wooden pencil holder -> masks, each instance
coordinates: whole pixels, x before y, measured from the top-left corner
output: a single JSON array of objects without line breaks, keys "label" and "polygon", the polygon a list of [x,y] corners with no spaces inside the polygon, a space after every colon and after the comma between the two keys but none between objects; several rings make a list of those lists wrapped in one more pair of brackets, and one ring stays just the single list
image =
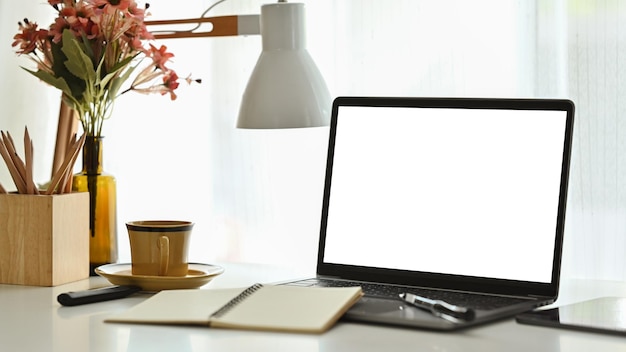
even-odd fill
[{"label": "wooden pencil holder", "polygon": [[40,195],[0,194],[0,283],[39,286],[55,286],[89,277],[89,194],[85,192],[56,195]]}]

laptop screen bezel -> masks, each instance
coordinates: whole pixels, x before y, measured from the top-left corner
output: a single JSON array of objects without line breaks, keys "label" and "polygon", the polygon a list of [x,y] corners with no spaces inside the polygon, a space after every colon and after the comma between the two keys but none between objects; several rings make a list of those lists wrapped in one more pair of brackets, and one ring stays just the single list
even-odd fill
[{"label": "laptop screen bezel", "polygon": [[[387,283],[423,287],[430,287],[473,292],[477,291],[489,293],[522,296],[557,298],[560,276],[566,207],[574,123],[574,102],[564,99],[518,99],[496,98],[433,98],[411,97],[344,97],[335,98],[332,109],[323,200],[317,266],[317,275],[353,280]],[[445,108],[482,109],[537,110],[567,111],[561,172],[561,176],[551,282],[545,283],[456,275],[440,274],[425,272],[388,269],[329,263],[323,263],[330,195],[332,180],[335,142],[337,130],[338,114],[340,106],[387,107]]]}]

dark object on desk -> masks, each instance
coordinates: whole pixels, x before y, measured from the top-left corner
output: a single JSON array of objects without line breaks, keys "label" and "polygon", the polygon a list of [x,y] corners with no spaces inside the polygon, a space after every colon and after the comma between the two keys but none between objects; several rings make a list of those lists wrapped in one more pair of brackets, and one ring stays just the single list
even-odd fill
[{"label": "dark object on desk", "polygon": [[[316,277],[289,283],[302,286],[361,286],[365,296],[344,315],[345,320],[440,330],[455,330],[513,316],[554,301],[558,293],[575,105],[569,100],[523,99],[337,97],[333,104],[320,231]],[[451,321],[399,300],[397,295],[408,292],[432,300],[440,300],[456,306],[471,308],[475,313],[475,319]]]},{"label": "dark object on desk", "polygon": [[141,288],[136,286],[109,286],[111,287],[106,287],[81,291],[63,293],[57,296],[57,301],[64,306],[74,306],[99,302],[117,299],[126,297],[141,290]]},{"label": "dark object on desk", "polygon": [[537,310],[521,314],[515,318],[518,323],[593,332],[596,332],[621,335],[626,335],[626,298],[610,297],[605,297],[571,304],[556,308],[543,310]]}]

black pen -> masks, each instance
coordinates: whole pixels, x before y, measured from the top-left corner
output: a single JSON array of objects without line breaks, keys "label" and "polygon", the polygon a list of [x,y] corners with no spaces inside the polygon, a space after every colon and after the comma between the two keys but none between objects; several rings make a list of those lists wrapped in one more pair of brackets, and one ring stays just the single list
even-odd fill
[{"label": "black pen", "polygon": [[141,288],[136,286],[108,286],[110,287],[105,287],[80,291],[63,293],[57,296],[57,300],[61,305],[68,306],[74,306],[99,302],[123,298],[141,290]]},{"label": "black pen", "polygon": [[435,300],[409,293],[403,293],[399,295],[402,300],[417,307],[429,310],[432,314],[453,322],[466,321],[472,321],[475,317],[475,311],[471,308],[454,305],[441,300]]}]

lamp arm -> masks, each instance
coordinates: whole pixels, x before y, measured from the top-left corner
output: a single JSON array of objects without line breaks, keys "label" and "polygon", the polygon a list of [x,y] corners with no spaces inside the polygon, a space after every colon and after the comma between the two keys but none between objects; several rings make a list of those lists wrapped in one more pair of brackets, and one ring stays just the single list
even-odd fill
[{"label": "lamp arm", "polygon": [[192,19],[164,20],[146,21],[145,26],[167,26],[185,24],[202,24],[209,23],[213,25],[211,31],[197,32],[193,30],[170,30],[166,29],[152,32],[155,39],[190,38],[224,36],[251,35],[256,35],[260,34],[260,15],[232,15],[228,16],[205,17]]}]

